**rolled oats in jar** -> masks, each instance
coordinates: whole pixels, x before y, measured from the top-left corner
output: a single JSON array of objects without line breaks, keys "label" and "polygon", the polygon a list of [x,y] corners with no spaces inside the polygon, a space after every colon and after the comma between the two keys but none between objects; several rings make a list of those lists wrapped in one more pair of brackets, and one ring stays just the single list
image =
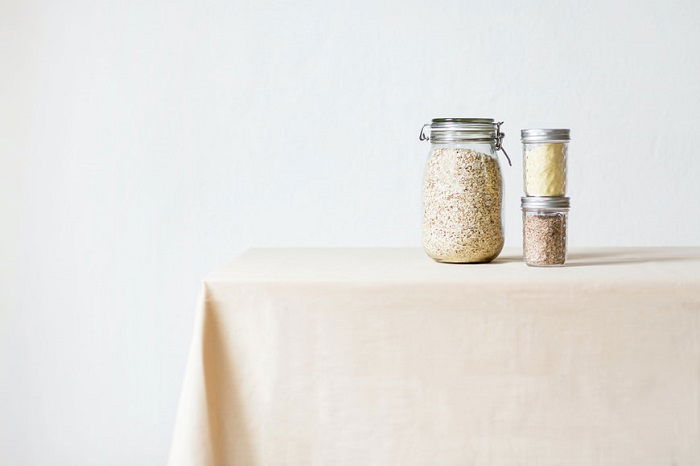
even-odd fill
[{"label": "rolled oats in jar", "polygon": [[568,215],[570,204],[568,197],[521,197],[521,204],[523,215],[523,249],[524,259],[527,265],[540,267],[565,265],[567,250],[567,239]]},{"label": "rolled oats in jar", "polygon": [[490,262],[500,254],[504,243],[502,215],[503,185],[497,151],[502,150],[501,141],[504,136],[500,131],[500,124],[492,119],[474,118],[439,118],[424,126],[423,130],[431,128],[427,136],[422,130],[419,139],[431,141],[431,147],[425,171],[424,186],[423,246],[427,254],[437,262],[462,263],[477,263]]}]

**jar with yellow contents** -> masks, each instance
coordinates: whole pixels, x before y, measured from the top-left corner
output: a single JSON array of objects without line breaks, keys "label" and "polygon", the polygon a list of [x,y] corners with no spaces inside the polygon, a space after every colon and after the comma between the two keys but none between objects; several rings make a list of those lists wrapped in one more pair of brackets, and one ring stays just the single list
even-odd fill
[{"label": "jar with yellow contents", "polygon": [[526,196],[549,197],[565,196],[567,187],[567,167],[568,145],[570,138],[570,129],[525,129],[520,132],[523,145],[523,171],[525,192]]}]

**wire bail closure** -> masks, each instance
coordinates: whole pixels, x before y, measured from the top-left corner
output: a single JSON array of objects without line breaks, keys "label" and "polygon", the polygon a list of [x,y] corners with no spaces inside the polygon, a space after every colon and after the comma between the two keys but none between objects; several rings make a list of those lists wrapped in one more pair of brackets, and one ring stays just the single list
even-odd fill
[{"label": "wire bail closure", "polygon": [[430,140],[430,136],[425,134],[425,129],[426,127],[430,127],[432,125],[429,123],[422,126],[419,136],[419,140],[422,141],[428,141]]},{"label": "wire bail closure", "polygon": [[496,150],[502,151],[508,162],[509,166],[512,166],[511,160],[502,145],[502,141],[505,136],[505,133],[501,132],[500,129],[503,122],[496,122],[496,144],[495,146]]}]

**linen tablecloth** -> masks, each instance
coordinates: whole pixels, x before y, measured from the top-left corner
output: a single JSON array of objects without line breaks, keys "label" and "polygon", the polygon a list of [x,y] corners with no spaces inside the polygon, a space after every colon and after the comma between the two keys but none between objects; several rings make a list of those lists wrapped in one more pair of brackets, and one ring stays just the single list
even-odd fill
[{"label": "linen tablecloth", "polygon": [[248,251],[204,281],[170,456],[170,465],[492,465],[700,465],[700,248],[573,250],[566,268],[529,268],[510,250],[493,263],[478,265],[440,265],[414,249],[277,249]]}]

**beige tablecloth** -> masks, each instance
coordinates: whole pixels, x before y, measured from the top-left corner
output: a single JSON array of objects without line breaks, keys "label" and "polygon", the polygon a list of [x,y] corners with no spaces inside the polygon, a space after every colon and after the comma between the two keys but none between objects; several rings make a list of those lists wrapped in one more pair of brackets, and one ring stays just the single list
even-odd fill
[{"label": "beige tablecloth", "polygon": [[509,465],[700,465],[700,248],[666,249],[574,250],[567,268],[529,268],[507,250],[495,263],[483,265],[445,265],[432,262],[418,249],[297,249],[249,251],[205,280],[171,451],[170,466],[217,465]]}]

